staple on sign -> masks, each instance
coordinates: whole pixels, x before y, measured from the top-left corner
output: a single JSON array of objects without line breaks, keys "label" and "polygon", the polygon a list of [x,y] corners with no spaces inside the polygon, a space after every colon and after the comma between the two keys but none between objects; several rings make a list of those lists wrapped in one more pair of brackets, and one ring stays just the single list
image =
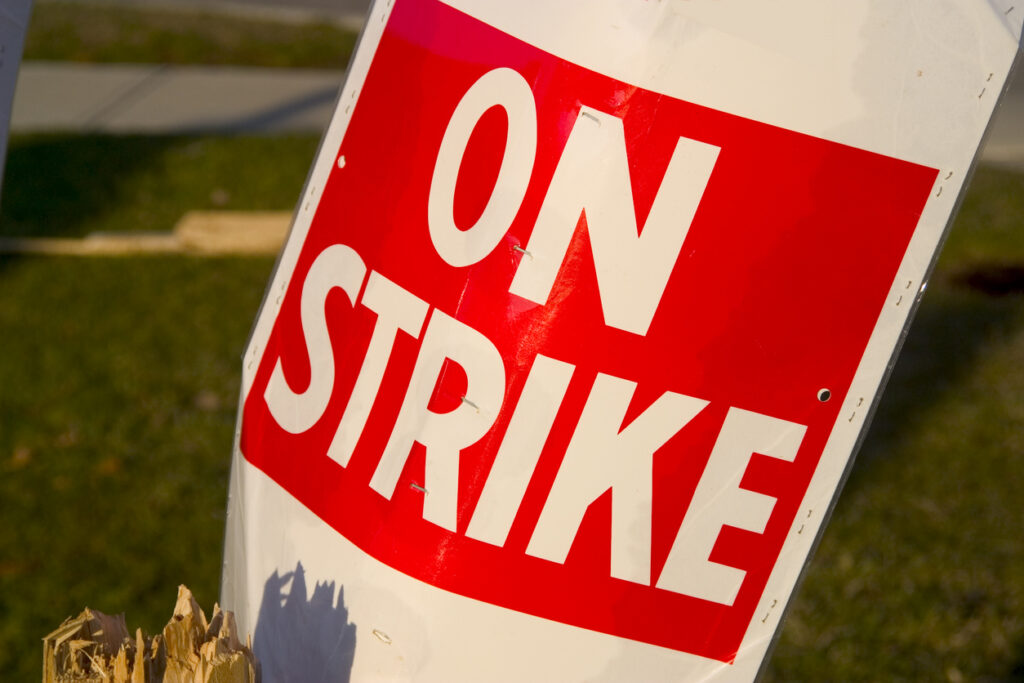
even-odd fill
[{"label": "staple on sign", "polygon": [[856,411],[854,411],[848,420],[848,422],[852,423],[852,421],[854,418],[856,414]]},{"label": "staple on sign", "polygon": [[1007,15],[1011,12],[1013,11],[1014,7],[1015,6],[1011,6],[1004,14]]},{"label": "staple on sign", "polygon": [[801,527],[799,529],[797,533],[798,535],[802,534],[803,529],[804,531],[805,525],[801,523]]},{"label": "staple on sign", "polygon": [[382,631],[378,629],[373,629],[372,634],[382,642],[388,645],[392,644],[392,639],[388,635]]},{"label": "staple on sign", "polygon": [[945,180],[949,180],[953,175],[953,171],[949,171],[945,179]]},{"label": "staple on sign", "polygon": [[860,407],[863,403],[863,397],[859,397],[857,404],[857,407]]},{"label": "staple on sign", "polygon": [[895,305],[898,306],[901,304],[903,296],[901,295],[900,295]]},{"label": "staple on sign", "polygon": [[474,409],[478,412],[480,412],[479,407],[465,396],[461,396],[461,401]]},{"label": "staple on sign", "polygon": [[986,82],[990,82],[994,75],[994,73],[990,73],[987,78],[986,81]]},{"label": "staple on sign", "polygon": [[986,88],[983,87],[982,91],[979,93],[978,97],[979,99],[985,94]]},{"label": "staple on sign", "polygon": [[521,253],[527,256],[532,259],[532,254],[528,251],[518,245],[513,245],[513,250]]},{"label": "staple on sign", "polygon": [[936,195],[934,196],[938,197],[941,196],[943,188],[940,186]]},{"label": "staple on sign", "polygon": [[411,488],[425,494],[429,493],[426,488],[414,482],[410,483],[410,488]]},{"label": "staple on sign", "polygon": [[585,110],[581,110],[581,116],[588,118],[592,120],[601,125],[601,121],[596,116],[589,112]]}]

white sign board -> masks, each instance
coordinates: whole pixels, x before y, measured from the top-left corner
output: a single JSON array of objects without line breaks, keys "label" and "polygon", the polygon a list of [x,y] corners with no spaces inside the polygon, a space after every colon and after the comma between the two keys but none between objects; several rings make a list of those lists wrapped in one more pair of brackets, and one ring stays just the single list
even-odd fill
[{"label": "white sign board", "polygon": [[885,6],[863,0],[515,2],[388,0],[374,5],[245,355],[239,427],[232,474],[223,598],[254,638],[267,677],[447,680],[749,680],[756,675],[834,499],[932,263],[1019,45],[1022,13],[1005,0],[913,0]]},{"label": "white sign board", "polygon": [[5,0],[0,6],[0,189],[2,189],[3,171],[16,81],[28,22],[31,10],[31,0]]}]

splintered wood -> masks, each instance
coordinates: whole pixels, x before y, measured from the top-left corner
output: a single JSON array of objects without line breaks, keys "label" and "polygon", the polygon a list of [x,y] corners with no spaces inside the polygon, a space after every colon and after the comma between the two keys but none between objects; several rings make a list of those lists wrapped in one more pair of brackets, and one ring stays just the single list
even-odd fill
[{"label": "splintered wood", "polygon": [[251,641],[244,645],[238,639],[234,615],[215,606],[212,619],[208,621],[188,589],[180,585],[173,616],[161,633],[151,638],[145,638],[141,630],[137,630],[134,638],[130,637],[123,615],[111,616],[87,608],[76,618],[67,620],[44,639],[43,683],[73,683],[94,681],[108,683],[260,683],[259,666],[251,650]]}]

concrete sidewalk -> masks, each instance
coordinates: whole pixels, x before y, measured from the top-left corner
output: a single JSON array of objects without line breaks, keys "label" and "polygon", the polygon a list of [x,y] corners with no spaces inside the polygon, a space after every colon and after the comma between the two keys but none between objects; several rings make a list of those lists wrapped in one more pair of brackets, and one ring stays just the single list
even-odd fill
[{"label": "concrete sidewalk", "polygon": [[115,6],[141,10],[150,9],[165,11],[222,15],[289,23],[308,23],[314,21],[326,22],[358,30],[364,25],[372,0],[35,0],[36,5],[61,2],[70,2],[84,5]]},{"label": "concrete sidewalk", "polygon": [[22,64],[14,99],[11,132],[35,132],[54,131],[152,134],[197,132],[238,133],[322,132],[329,120],[345,73],[331,70],[137,65],[107,65],[29,61]]},{"label": "concrete sidewalk", "polygon": [[[240,133],[322,132],[329,120],[344,75],[341,71],[231,67],[124,65],[28,62],[22,65],[13,107],[12,132],[58,131],[120,133],[182,133],[191,132]],[[1020,70],[1003,100],[982,155],[984,161],[1024,167],[1024,69]]]}]

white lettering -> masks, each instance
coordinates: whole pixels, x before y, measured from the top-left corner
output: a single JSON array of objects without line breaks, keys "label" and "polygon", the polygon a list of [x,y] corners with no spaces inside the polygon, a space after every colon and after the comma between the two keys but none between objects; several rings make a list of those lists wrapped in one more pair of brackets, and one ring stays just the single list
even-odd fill
[{"label": "white lettering", "polygon": [[[491,252],[505,234],[518,212],[532,174],[537,142],[536,104],[530,86],[520,74],[510,68],[499,68],[486,73],[470,87],[457,106],[450,120],[440,146],[431,181],[427,207],[429,234],[439,255],[452,266],[460,267],[474,264]],[[453,213],[455,189],[459,171],[467,144],[478,121],[486,111],[495,106],[503,107],[507,115],[508,127],[503,158],[495,186],[484,210],[475,225],[461,231],[455,224]]]},{"label": "white lettering", "polygon": [[[478,441],[492,425],[501,407],[505,386],[505,374],[502,358],[493,343],[480,333],[438,310],[434,310],[430,318],[404,400],[394,428],[370,483],[371,487],[390,500],[415,440],[426,447],[424,518],[449,530],[456,530],[460,451]],[[467,395],[455,410],[441,414],[432,412],[428,407],[446,358],[462,366],[468,380]]]},{"label": "white lettering", "polygon": [[291,389],[284,375],[282,362],[278,359],[264,394],[270,413],[283,430],[293,434],[303,433],[317,423],[322,416],[331,398],[335,376],[334,357],[327,325],[325,306],[328,293],[336,286],[344,291],[350,302],[355,302],[366,271],[363,261],[353,249],[344,245],[332,245],[319,254],[310,269],[303,284],[300,303],[300,318],[310,365],[310,382],[305,391],[296,392]]},{"label": "white lettering", "polygon": [[612,489],[611,576],[646,585],[650,584],[653,454],[707,405],[707,401],[667,391],[626,427],[621,427],[636,387],[634,382],[599,373],[584,408],[527,549],[528,554],[563,564],[589,505],[608,490]]},{"label": "white lettering", "polygon": [[522,259],[511,283],[510,292],[545,305],[565,257],[581,215],[585,214],[605,324],[641,335],[646,335],[717,159],[719,147],[680,137],[678,141],[642,231],[638,232],[622,121],[617,117],[582,106],[562,153],[526,248],[532,257]]},{"label": "white lettering", "polygon": [[728,525],[758,533],[763,533],[774,507],[776,498],[739,487],[753,453],[793,462],[806,431],[806,426],[736,408],[730,409],[657,583],[657,587],[726,605],[733,605],[746,574],[743,570],[709,561],[722,526]]},{"label": "white lettering", "polygon": [[327,452],[328,456],[346,467],[361,435],[378,392],[399,329],[418,338],[429,308],[427,303],[378,273],[371,272],[360,303],[376,313],[377,317],[369,345],[353,389],[340,422]]},{"label": "white lettering", "polygon": [[574,366],[539,354],[535,358],[516,408],[487,478],[467,531],[467,536],[498,546],[504,545],[574,371]]}]

